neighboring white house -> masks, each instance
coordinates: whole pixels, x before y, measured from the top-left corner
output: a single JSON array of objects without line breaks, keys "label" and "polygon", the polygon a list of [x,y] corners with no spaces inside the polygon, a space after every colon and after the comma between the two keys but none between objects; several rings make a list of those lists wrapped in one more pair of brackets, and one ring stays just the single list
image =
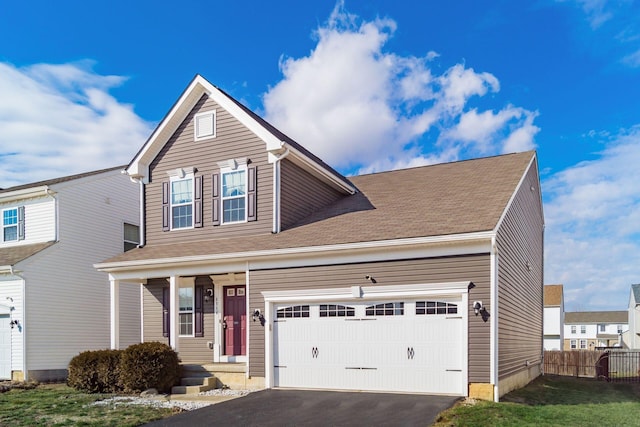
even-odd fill
[{"label": "neighboring white house", "polygon": [[544,350],[562,350],[564,337],[564,307],[563,284],[556,285],[545,285],[543,298],[544,302]]},{"label": "neighboring white house", "polygon": [[600,347],[624,347],[623,336],[628,330],[628,311],[593,311],[591,312],[569,312],[565,313],[564,331],[564,350],[593,350]]},{"label": "neighboring white house", "polygon": [[628,310],[629,334],[628,332],[628,347],[634,349],[640,349],[640,284],[635,284],[631,286]]},{"label": "neighboring white house", "polygon": [[[60,380],[65,378],[70,359],[81,351],[108,348],[110,344],[110,287],[106,274],[95,271],[93,263],[136,246],[139,241],[139,188],[120,172],[123,167],[118,167],[29,184],[0,190],[0,216],[2,227],[0,234],[0,379]],[[124,324],[119,339],[126,344],[140,342],[139,286],[121,286],[119,299],[121,303],[119,317]]]}]

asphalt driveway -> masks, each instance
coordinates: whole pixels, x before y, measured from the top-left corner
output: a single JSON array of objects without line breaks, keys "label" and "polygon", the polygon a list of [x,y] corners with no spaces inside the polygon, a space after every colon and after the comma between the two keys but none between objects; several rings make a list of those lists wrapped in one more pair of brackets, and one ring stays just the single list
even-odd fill
[{"label": "asphalt driveway", "polygon": [[202,426],[357,426],[363,425],[378,426],[427,426],[434,422],[438,413],[452,406],[459,398],[446,396],[371,393],[268,389],[192,411],[182,413],[166,419],[146,424],[148,426],[183,426],[187,427]]}]

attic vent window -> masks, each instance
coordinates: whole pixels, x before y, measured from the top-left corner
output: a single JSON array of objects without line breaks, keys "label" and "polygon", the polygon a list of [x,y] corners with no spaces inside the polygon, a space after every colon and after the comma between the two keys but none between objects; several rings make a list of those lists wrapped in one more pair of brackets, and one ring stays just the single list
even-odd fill
[{"label": "attic vent window", "polygon": [[216,135],[216,111],[206,111],[208,112],[199,113],[195,115],[194,125],[195,129],[194,136],[195,141],[197,141],[208,138],[214,138]]}]

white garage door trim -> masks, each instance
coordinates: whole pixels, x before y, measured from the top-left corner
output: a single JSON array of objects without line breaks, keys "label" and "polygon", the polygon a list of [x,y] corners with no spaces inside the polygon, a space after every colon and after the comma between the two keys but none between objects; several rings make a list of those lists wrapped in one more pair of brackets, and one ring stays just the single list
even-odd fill
[{"label": "white garage door trim", "polygon": [[273,320],[276,305],[280,303],[295,302],[322,302],[339,301],[346,302],[350,301],[357,302],[375,301],[395,299],[414,299],[428,297],[449,296],[459,298],[462,318],[462,335],[461,350],[463,359],[459,387],[460,395],[467,395],[468,373],[468,328],[467,314],[469,282],[459,282],[433,283],[389,286],[370,286],[362,287],[358,286],[328,289],[304,289],[284,291],[268,291],[262,292],[265,299],[265,312],[269,326],[265,331],[265,385],[270,388],[274,386],[275,373],[273,360],[274,354],[273,331]]},{"label": "white garage door trim", "polygon": [[4,380],[11,379],[11,339],[10,316],[9,314],[3,314],[0,310],[0,380]]}]

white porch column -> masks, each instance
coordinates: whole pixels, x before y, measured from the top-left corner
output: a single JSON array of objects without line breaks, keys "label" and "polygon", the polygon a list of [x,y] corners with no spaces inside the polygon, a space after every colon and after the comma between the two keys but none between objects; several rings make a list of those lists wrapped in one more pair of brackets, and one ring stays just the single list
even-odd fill
[{"label": "white porch column", "polygon": [[111,349],[119,349],[120,342],[119,341],[119,331],[120,327],[119,310],[119,302],[120,298],[119,295],[120,285],[119,280],[114,279],[110,277],[110,341]]},{"label": "white porch column", "polygon": [[178,334],[179,312],[178,308],[179,294],[179,276],[172,275],[169,280],[170,286],[170,305],[169,310],[170,314],[169,337],[169,343],[172,348],[176,351],[178,351]]}]

